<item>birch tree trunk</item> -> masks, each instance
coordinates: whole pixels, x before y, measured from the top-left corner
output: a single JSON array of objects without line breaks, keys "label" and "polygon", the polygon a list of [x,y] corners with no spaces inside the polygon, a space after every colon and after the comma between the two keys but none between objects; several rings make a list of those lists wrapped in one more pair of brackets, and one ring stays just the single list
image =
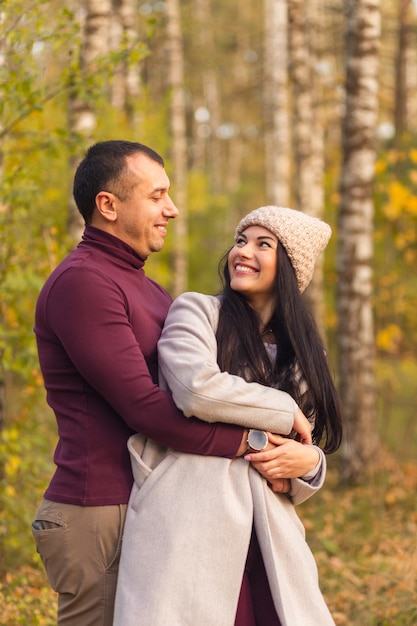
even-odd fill
[{"label": "birch tree trunk", "polygon": [[[82,7],[85,11],[85,20],[80,22],[81,37],[82,41],[81,46],[80,71],[83,76],[94,71],[94,63],[95,59],[108,53],[110,44],[110,28],[112,9],[111,0],[83,0]],[[96,114],[90,101],[81,95],[78,88],[74,87],[70,95],[68,109],[68,121],[70,133],[79,134],[91,141],[96,125]],[[84,226],[81,216],[76,208],[71,192],[69,198],[69,212],[68,227],[69,233],[75,241],[79,240]],[[70,168],[73,172],[81,155],[76,156],[70,159]]]},{"label": "birch tree trunk", "polygon": [[[207,170],[210,176],[211,187],[216,194],[221,191],[221,157],[220,142],[216,134],[217,129],[220,125],[221,120],[219,87],[218,82],[218,70],[211,60],[215,54],[215,45],[213,33],[213,21],[211,13],[210,0],[196,0],[195,9],[197,26],[196,33],[200,46],[200,59],[210,59],[209,63],[202,61],[202,102],[208,109],[209,117],[204,128],[200,126],[200,130],[208,129],[209,133],[200,132],[202,136],[197,137],[198,144],[204,146],[203,150],[198,150],[199,154],[203,153],[207,160]],[[200,158],[200,167],[203,162]]]},{"label": "birch tree trunk", "polygon": [[293,179],[294,208],[312,214],[312,190],[314,175],[312,166],[313,152],[312,141],[313,119],[313,93],[311,59],[307,35],[306,6],[304,0],[288,0],[289,16],[289,64],[292,89],[292,145],[295,168]]},{"label": "birch tree trunk", "polygon": [[395,95],[394,114],[395,136],[397,142],[405,130],[406,132],[408,125],[408,109],[407,70],[408,42],[408,15],[411,4],[411,0],[399,0],[398,17],[398,30],[397,51],[395,67]]},{"label": "birch tree trunk", "polygon": [[371,471],[378,449],[376,421],[375,346],[372,303],[373,221],[373,189],[375,154],[374,139],[377,122],[378,98],[378,53],[380,41],[380,11],[379,0],[350,0],[346,3],[348,8],[346,46],[346,112],[342,131],[343,159],[340,186],[339,238],[337,253],[338,287],[337,299],[338,319],[339,387],[346,420],[346,435],[341,451],[341,472],[343,480],[358,481]]},{"label": "birch tree trunk", "polygon": [[[317,84],[314,73],[314,68],[316,61],[316,50],[314,38],[315,31],[311,26],[310,19],[318,20],[317,13],[319,9],[318,2],[311,0],[313,7],[301,0],[289,0],[289,64],[292,89],[292,141],[294,160],[293,191],[295,208],[315,217],[322,218],[324,200],[323,183],[323,146],[322,129],[317,120],[316,91]],[[325,333],[323,289],[323,266],[321,258],[316,266],[313,279],[304,295],[313,314],[323,337]]]},{"label": "birch tree trunk", "polygon": [[172,291],[172,295],[175,297],[186,290],[188,277],[188,239],[187,216],[187,150],[186,127],[186,110],[184,80],[184,64],[182,30],[181,28],[179,0],[168,0],[166,5],[168,18],[167,31],[167,43],[169,51],[168,81],[171,92],[170,115],[170,127],[172,138],[171,153],[172,159],[172,173],[171,177],[174,191],[175,202],[180,212],[174,223],[174,253],[173,266],[174,270]]},{"label": "birch tree trunk", "polygon": [[[124,110],[134,126],[138,125],[140,120],[137,114],[135,105],[139,97],[141,90],[139,68],[126,62],[121,64],[115,69],[111,89],[111,100],[114,107]],[[112,42],[112,49],[117,49],[120,43],[123,38],[132,41],[138,36],[137,4],[135,0],[112,0],[113,10],[113,19],[111,20]]]},{"label": "birch tree trunk", "polygon": [[288,12],[286,0],[264,0],[264,89],[265,119],[266,189],[268,202],[283,206],[290,206],[290,155],[291,151],[290,138],[288,79]]},{"label": "birch tree trunk", "polygon": [[412,24],[409,40],[409,44],[407,48],[406,61],[406,67],[407,71],[406,75],[407,95],[407,121],[410,132],[416,132],[417,128],[417,30],[416,26],[417,18],[417,10],[416,8],[413,26]]}]

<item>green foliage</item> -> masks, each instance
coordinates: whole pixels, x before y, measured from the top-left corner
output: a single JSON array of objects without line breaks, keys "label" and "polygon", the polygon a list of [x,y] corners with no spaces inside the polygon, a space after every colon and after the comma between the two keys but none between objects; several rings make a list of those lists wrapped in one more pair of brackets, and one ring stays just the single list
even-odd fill
[{"label": "green foliage", "polygon": [[67,169],[71,155],[81,156],[87,140],[78,134],[70,134],[67,128],[67,94],[74,91],[87,102],[95,101],[102,125],[97,129],[104,137],[121,136],[130,137],[131,131],[121,113],[113,112],[107,100],[107,86],[116,67],[136,63],[147,54],[147,47],[136,37],[125,37],[117,51],[96,59],[94,71],[87,73],[80,67],[79,23],[69,9],[54,1],[42,0],[34,4],[23,0],[13,1],[5,0],[2,4],[0,45],[4,58],[0,68],[0,94],[8,94],[0,100],[0,174],[2,179],[0,205],[0,275],[2,283],[2,300],[0,306],[0,357],[3,372],[17,371],[23,380],[29,381],[37,362],[32,328],[34,307],[38,292],[46,277],[73,244],[67,235],[68,205],[73,173]]},{"label": "green foliage", "polygon": [[0,499],[2,514],[0,525],[0,539],[2,547],[2,574],[24,564],[36,562],[34,546],[30,534],[30,527],[46,485],[53,470],[52,452],[56,439],[56,429],[51,411],[44,406],[42,380],[38,372],[31,385],[24,386],[18,378],[14,377],[15,385],[10,384],[8,401],[9,415],[7,422],[0,436],[0,464],[4,470],[0,483]]},{"label": "green foliage", "polygon": [[230,223],[230,200],[224,195],[210,194],[206,177],[195,171],[190,177],[189,204],[189,289],[207,293],[215,293],[219,290],[220,284],[217,271],[219,260],[232,243],[232,227]]},{"label": "green foliage", "polygon": [[417,305],[417,278],[415,270],[417,263],[417,162],[416,137],[411,135],[403,138],[400,146],[381,152],[377,165],[375,233],[375,291],[374,295],[378,348],[384,355],[415,355],[417,351],[417,326],[415,322],[415,312]]},{"label": "green foliage", "polygon": [[[65,238],[58,243],[58,229],[52,223],[63,222],[52,210],[56,202],[57,192],[51,186],[55,181],[48,169],[39,166],[49,158],[53,162],[52,153],[48,149],[28,152],[24,161],[17,161],[12,151],[10,158],[5,159],[5,173],[3,177],[2,194],[3,207],[0,213],[0,248],[2,252],[0,264],[0,274],[2,278],[2,294],[0,326],[0,350],[5,370],[19,372],[20,376],[29,378],[37,363],[33,333],[33,321],[34,303],[45,276],[63,253]],[[36,160],[36,166],[32,166],[31,160]],[[38,192],[41,187],[44,192],[43,196]]]},{"label": "green foliage", "polygon": [[417,360],[409,355],[407,355],[401,359],[394,357],[381,356],[377,362],[378,400],[378,425],[390,452],[401,458],[405,457],[410,459],[417,458],[417,441],[415,419],[417,367]]},{"label": "green foliage", "polygon": [[75,17],[65,8],[61,9],[58,4],[45,0],[30,4],[25,0],[2,0],[2,32],[1,43],[4,60],[0,67],[0,93],[7,94],[7,98],[0,98],[0,139],[10,134],[18,123],[34,112],[41,111],[46,103],[68,88],[68,77],[67,70],[58,73],[57,67],[45,62],[51,58],[59,58],[63,49],[77,40],[77,30]]}]

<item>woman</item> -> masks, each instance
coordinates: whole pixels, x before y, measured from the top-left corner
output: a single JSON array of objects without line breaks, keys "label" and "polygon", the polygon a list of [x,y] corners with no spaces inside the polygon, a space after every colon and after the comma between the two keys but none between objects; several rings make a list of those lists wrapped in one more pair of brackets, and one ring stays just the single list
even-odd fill
[{"label": "woman", "polygon": [[[249,431],[248,443],[261,452],[249,449],[243,458],[232,460],[186,454],[161,448],[137,435],[129,441],[135,482],[127,514],[116,601],[115,624],[153,626],[326,626],[334,623],[321,595],[314,559],[304,539],[304,529],[293,507],[322,487],[325,471],[325,458],[317,444],[322,442],[326,452],[337,450],[341,439],[341,410],[318,331],[300,296],[312,278],[315,262],[330,238],[329,225],[295,210],[276,207],[261,207],[245,216],[237,226],[234,245],[227,255],[224,271],[224,288],[219,298],[195,293],[182,294],[172,305],[158,346],[161,370],[176,403],[187,416],[196,415],[203,420],[237,423],[258,432]],[[313,424],[313,446],[289,437],[301,408]]]}]

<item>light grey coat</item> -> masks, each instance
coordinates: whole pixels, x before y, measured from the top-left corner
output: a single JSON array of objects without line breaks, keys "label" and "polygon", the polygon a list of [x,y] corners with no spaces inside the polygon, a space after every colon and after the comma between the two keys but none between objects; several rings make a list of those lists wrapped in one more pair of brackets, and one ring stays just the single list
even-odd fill
[{"label": "light grey coat", "polygon": [[[290,496],[274,494],[260,474],[245,460],[204,457],[165,449],[136,434],[128,442],[135,480],[127,513],[117,589],[114,626],[233,626],[248,548],[253,524],[260,545],[276,609],[283,626],[329,626],[334,624],[319,588],[316,564],[305,539],[304,528],[293,505],[304,501],[322,486],[325,473],[325,457],[320,450],[320,468],[312,481],[293,479]],[[289,435],[297,406],[288,394],[221,372],[217,365],[215,331],[218,320],[219,302],[217,298],[189,292],[179,297],[171,307],[159,345],[161,370],[177,404],[187,416],[195,415],[212,422],[223,421]]]}]

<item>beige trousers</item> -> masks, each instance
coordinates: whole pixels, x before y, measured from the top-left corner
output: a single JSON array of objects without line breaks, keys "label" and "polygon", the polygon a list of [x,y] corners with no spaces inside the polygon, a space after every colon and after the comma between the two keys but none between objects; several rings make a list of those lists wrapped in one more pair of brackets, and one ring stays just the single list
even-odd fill
[{"label": "beige trousers", "polygon": [[37,548],[43,563],[51,586],[58,594],[58,626],[112,626],[113,621],[114,603],[121,547],[122,533],[127,505],[95,506],[79,506],[48,501],[43,499],[32,527]]}]

